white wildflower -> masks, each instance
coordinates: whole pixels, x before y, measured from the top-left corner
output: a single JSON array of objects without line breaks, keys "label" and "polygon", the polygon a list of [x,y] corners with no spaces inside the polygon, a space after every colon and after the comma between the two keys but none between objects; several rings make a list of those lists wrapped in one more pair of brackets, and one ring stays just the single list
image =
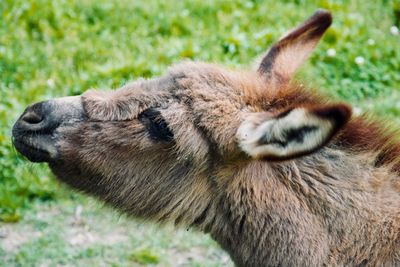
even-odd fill
[{"label": "white wildflower", "polygon": [[357,116],[361,115],[363,111],[362,110],[360,107],[353,107],[353,113],[356,117]]},{"label": "white wildflower", "polygon": [[249,1],[245,3],[245,7],[249,9],[254,7],[254,6],[253,2]]},{"label": "white wildflower", "polygon": [[46,82],[47,86],[50,86],[48,87],[53,88],[55,85],[55,83],[53,79],[48,79]]},{"label": "white wildflower", "polygon": [[355,63],[358,65],[363,65],[365,63],[365,59],[363,57],[359,56],[355,58]]},{"label": "white wildflower", "polygon": [[184,17],[188,17],[186,16],[190,15],[190,11],[186,9],[184,9],[181,13],[181,15]]},{"label": "white wildflower", "polygon": [[327,50],[327,55],[330,57],[334,57],[336,54],[336,50],[332,48],[331,48]]},{"label": "white wildflower", "polygon": [[391,34],[396,36],[399,35],[400,32],[398,27],[396,26],[391,26],[390,29]]},{"label": "white wildflower", "polygon": [[370,39],[367,40],[367,44],[371,46],[375,45],[375,40],[370,38]]}]

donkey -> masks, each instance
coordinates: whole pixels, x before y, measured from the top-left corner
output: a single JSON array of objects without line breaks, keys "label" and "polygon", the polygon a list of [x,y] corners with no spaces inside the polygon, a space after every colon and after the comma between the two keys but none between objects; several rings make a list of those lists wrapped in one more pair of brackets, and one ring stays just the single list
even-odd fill
[{"label": "donkey", "polygon": [[95,196],[134,217],[196,229],[209,234],[228,252],[237,266],[400,266],[400,165],[399,160],[400,146],[395,139],[396,131],[388,131],[385,127],[363,115],[352,116],[348,104],[330,102],[328,98],[293,81],[293,75],[310,54],[332,21],[331,13],[319,9],[306,21],[285,35],[273,45],[262,59],[257,71],[228,70],[216,65],[197,62],[185,62],[171,67],[163,77],[133,82],[115,91],[87,91],[80,96],[64,97],[34,104],[27,108],[15,124],[13,130],[13,142],[18,151],[34,162],[47,162],[57,178],[74,188]]}]

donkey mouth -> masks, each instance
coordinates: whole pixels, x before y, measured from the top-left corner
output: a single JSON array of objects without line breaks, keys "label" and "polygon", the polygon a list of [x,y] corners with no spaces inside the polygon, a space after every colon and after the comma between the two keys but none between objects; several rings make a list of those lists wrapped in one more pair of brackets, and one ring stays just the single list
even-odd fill
[{"label": "donkey mouth", "polygon": [[21,137],[19,138],[13,138],[13,143],[16,149],[29,160],[33,162],[49,162],[57,157],[57,151],[54,146],[53,148],[52,148],[49,143],[45,145],[44,145],[26,138]]}]

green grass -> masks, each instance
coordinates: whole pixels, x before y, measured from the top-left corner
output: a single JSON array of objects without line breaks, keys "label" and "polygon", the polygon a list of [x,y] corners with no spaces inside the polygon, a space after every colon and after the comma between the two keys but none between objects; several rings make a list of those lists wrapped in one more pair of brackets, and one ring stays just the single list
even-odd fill
[{"label": "green grass", "polygon": [[184,230],[177,230],[170,227],[162,227],[133,221],[122,216],[109,209],[103,208],[95,201],[81,198],[79,202],[82,208],[82,215],[76,216],[76,201],[64,200],[59,203],[53,202],[31,204],[31,209],[25,213],[24,221],[13,225],[0,224],[0,228],[7,234],[0,241],[0,267],[35,266],[141,266],[159,266],[174,267],[178,265],[183,266],[233,266],[226,254],[219,250],[216,243],[206,236]]},{"label": "green grass", "polygon": [[[376,114],[382,118],[399,121],[400,106],[400,35],[392,35],[389,28],[394,25],[400,26],[400,0],[367,1],[363,0],[346,1],[342,0],[249,1],[233,0],[220,1],[202,0],[169,2],[156,0],[136,1],[77,0],[73,1],[49,0],[2,0],[0,6],[0,221],[30,223],[23,218],[32,212],[32,203],[54,201],[60,203],[64,200],[78,197],[55,182],[46,165],[35,165],[27,162],[16,153],[11,144],[11,126],[29,103],[54,97],[80,94],[89,88],[116,88],[139,77],[151,77],[163,73],[168,66],[185,58],[222,63],[232,68],[249,67],[255,58],[264,52],[280,35],[306,18],[317,8],[326,8],[333,12],[334,22],[316,51],[298,75],[305,83],[322,90],[338,99],[344,99],[356,107]],[[130,257],[136,261],[161,259],[145,248],[129,252]],[[101,248],[93,248],[94,257],[105,257]],[[20,259],[30,258],[29,249],[21,251]],[[355,63],[357,56],[365,60],[361,66]],[[60,247],[60,255],[69,255],[65,247]],[[336,56],[328,56],[328,49],[335,50]]]}]

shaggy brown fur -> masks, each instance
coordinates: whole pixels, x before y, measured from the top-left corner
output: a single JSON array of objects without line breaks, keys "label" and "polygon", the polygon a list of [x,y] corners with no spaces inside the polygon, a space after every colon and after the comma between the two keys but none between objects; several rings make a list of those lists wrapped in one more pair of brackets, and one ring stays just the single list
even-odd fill
[{"label": "shaggy brown fur", "polygon": [[[74,123],[60,127],[56,131],[59,156],[48,163],[58,178],[75,188],[97,196],[121,210],[133,216],[160,222],[172,222],[180,226],[193,227],[211,235],[231,256],[237,266],[389,266],[400,265],[400,195],[399,160],[400,144],[393,142],[393,134],[385,134],[383,128],[363,117],[356,117],[347,122],[350,112],[346,106],[333,104],[326,105],[329,101],[323,97],[291,82],[290,78],[299,65],[304,61],[330,23],[330,14],[320,11],[276,44],[263,60],[258,73],[231,71],[212,64],[188,62],[172,67],[164,77],[132,83],[114,92],[87,91],[82,97],[85,118]],[[271,161],[266,158],[255,159],[241,149],[237,137],[238,128],[256,112],[267,122],[283,118],[300,107],[331,127],[322,141],[304,152],[305,156],[289,155],[290,160]],[[144,117],[149,108],[156,118]],[[172,139],[165,138],[164,132],[174,135]],[[328,144],[331,133],[338,132]],[[301,137],[307,139],[307,127]],[[257,130],[262,122],[254,123]]]}]

